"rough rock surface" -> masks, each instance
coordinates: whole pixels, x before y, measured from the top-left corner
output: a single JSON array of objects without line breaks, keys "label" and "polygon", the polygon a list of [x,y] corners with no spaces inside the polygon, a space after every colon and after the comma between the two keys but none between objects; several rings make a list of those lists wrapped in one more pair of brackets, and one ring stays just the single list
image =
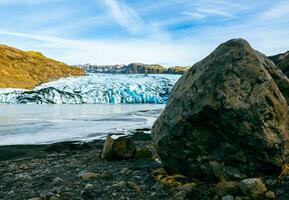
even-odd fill
[{"label": "rough rock surface", "polygon": [[276,64],[276,66],[280,68],[284,74],[288,76],[289,74],[289,50],[288,52],[281,54],[280,54],[273,56],[267,57],[271,60]]},{"label": "rough rock surface", "polygon": [[288,140],[288,107],[287,103],[289,82],[287,77],[268,59],[262,54],[254,50],[244,39],[233,39],[219,46],[216,50],[203,60],[194,65],[177,83],[172,92],[168,103],[164,111],[153,126],[153,139],[160,157],[166,169],[175,172],[180,172],[189,176],[207,180],[217,179],[222,180],[239,180],[259,173],[278,172],[285,161],[288,161]]},{"label": "rough rock surface", "polygon": [[120,160],[129,159],[134,157],[136,152],[136,147],[134,143],[130,138],[126,137],[121,137],[114,139],[109,135],[106,140],[104,145],[102,157],[105,160]]}]

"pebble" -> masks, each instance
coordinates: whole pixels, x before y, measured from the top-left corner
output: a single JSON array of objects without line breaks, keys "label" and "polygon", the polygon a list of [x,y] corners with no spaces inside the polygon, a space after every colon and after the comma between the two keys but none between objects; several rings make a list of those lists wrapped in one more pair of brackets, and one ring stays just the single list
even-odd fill
[{"label": "pebble", "polygon": [[174,195],[173,200],[185,200],[187,195],[188,194],[184,191],[180,191],[178,192]]},{"label": "pebble", "polygon": [[186,191],[188,193],[192,193],[194,189],[195,191],[197,184],[195,183],[188,183],[184,185],[177,188],[178,190],[182,191]]},{"label": "pebble", "polygon": [[83,178],[85,180],[94,179],[92,178],[97,178],[99,175],[95,173],[91,172],[85,172],[78,175]]},{"label": "pebble", "polygon": [[86,190],[90,190],[94,188],[94,185],[92,184],[86,184],[85,187]]},{"label": "pebble", "polygon": [[275,193],[271,191],[267,191],[265,194],[266,198],[271,199],[275,199],[276,197]]},{"label": "pebble", "polygon": [[59,198],[55,196],[53,196],[48,200],[59,200]]},{"label": "pebble", "polygon": [[234,197],[231,195],[225,195],[227,196],[223,196],[221,200],[234,200]]},{"label": "pebble", "polygon": [[112,179],[113,177],[113,176],[112,172],[108,171],[104,171],[101,176],[103,179]]},{"label": "pebble", "polygon": [[158,193],[154,192],[152,193],[151,194],[152,198],[153,197],[157,195],[157,194]]},{"label": "pebble", "polygon": [[140,176],[134,176],[134,178],[139,180],[143,178]]},{"label": "pebble", "polygon": [[133,190],[137,192],[141,192],[142,190],[141,189],[136,183],[132,182],[128,182],[128,186],[133,189]]},{"label": "pebble", "polygon": [[126,182],[124,181],[120,181],[120,182],[113,184],[112,187],[117,187],[121,188],[126,187]]},{"label": "pebble", "polygon": [[119,174],[120,174],[124,175],[128,173],[129,169],[125,167],[125,168],[122,169]]},{"label": "pebble", "polygon": [[216,193],[219,197],[229,195],[234,195],[238,193],[239,191],[239,183],[235,181],[220,181],[215,187],[215,191]]}]

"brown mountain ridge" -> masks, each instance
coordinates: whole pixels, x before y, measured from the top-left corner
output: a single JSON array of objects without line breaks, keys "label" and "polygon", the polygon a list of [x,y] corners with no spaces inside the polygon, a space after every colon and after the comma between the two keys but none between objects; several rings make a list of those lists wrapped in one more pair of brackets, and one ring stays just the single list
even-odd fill
[{"label": "brown mountain ridge", "polygon": [[46,57],[38,52],[28,51],[24,51],[11,47],[4,45],[0,45],[0,88],[18,88],[31,89],[36,85],[63,77],[84,75],[83,70],[75,67],[71,67],[63,63]]}]

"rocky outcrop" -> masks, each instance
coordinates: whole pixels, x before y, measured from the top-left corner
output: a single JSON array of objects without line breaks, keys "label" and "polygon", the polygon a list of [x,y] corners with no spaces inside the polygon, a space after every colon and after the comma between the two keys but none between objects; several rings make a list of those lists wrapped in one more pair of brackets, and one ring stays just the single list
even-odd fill
[{"label": "rocky outcrop", "polygon": [[273,63],[262,54],[254,50],[244,39],[234,39],[220,45],[216,50],[203,60],[194,65],[175,85],[165,109],[153,126],[153,139],[160,157],[166,169],[173,172],[179,172],[188,176],[209,180],[215,179],[224,180],[239,180],[257,173],[272,173],[278,171],[288,159],[289,148],[288,123],[288,105],[286,100],[288,96],[287,89],[289,85],[289,80]]},{"label": "rocky outcrop", "polygon": [[285,53],[272,56],[269,56],[268,58],[273,61],[276,65],[276,66],[280,68],[285,75],[289,76],[289,51]]}]

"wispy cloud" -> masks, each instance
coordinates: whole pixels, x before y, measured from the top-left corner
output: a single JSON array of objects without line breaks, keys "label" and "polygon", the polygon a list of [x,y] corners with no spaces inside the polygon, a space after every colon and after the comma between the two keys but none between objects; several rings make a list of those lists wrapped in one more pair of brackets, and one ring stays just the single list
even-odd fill
[{"label": "wispy cloud", "polygon": [[204,19],[210,17],[222,17],[231,18],[235,17],[234,10],[236,13],[236,8],[240,8],[240,4],[234,3],[227,1],[205,0],[201,1],[197,0],[198,1],[193,1],[193,3],[187,9],[186,7],[186,11],[182,11],[181,14],[187,16],[191,17],[193,19]]},{"label": "wispy cloud", "polygon": [[[288,50],[289,46],[288,36],[289,32],[289,0],[245,0],[237,2],[230,0],[140,0],[134,1],[128,0],[10,0],[0,0],[0,42],[23,49],[40,51],[50,57],[72,64],[84,63],[88,62],[98,64],[109,64],[137,62],[158,63],[169,65],[191,65],[207,55],[220,43],[232,38],[242,37],[250,41],[255,48],[269,55]],[[53,17],[48,15],[53,12]]]},{"label": "wispy cloud", "polygon": [[[74,40],[63,38],[28,33],[1,31],[0,29],[0,40],[2,35],[11,36],[15,39],[15,37],[23,40],[28,39],[32,41],[31,44],[32,49],[43,52],[49,52],[49,56],[68,63],[71,64],[88,63],[86,62],[101,64],[112,64],[121,63],[126,64],[132,62],[157,63],[168,65],[186,64],[186,60],[191,60],[190,63],[199,55],[192,56],[191,52],[197,51],[192,44],[190,44],[186,41],[169,41],[165,42],[157,40],[135,40],[137,39],[128,40]],[[13,42],[9,43],[9,44],[18,47]],[[187,53],[183,54],[185,50]]]},{"label": "wispy cloud", "polygon": [[285,17],[288,18],[289,14],[289,1],[284,1],[280,2],[275,5],[266,11],[264,12],[262,16],[267,19],[277,19]]},{"label": "wispy cloud", "polygon": [[137,13],[131,8],[127,5],[119,1],[115,0],[103,0],[105,4],[107,10],[118,24],[123,27],[127,29],[129,32],[134,33],[139,33],[141,30],[142,32],[143,22]]}]

